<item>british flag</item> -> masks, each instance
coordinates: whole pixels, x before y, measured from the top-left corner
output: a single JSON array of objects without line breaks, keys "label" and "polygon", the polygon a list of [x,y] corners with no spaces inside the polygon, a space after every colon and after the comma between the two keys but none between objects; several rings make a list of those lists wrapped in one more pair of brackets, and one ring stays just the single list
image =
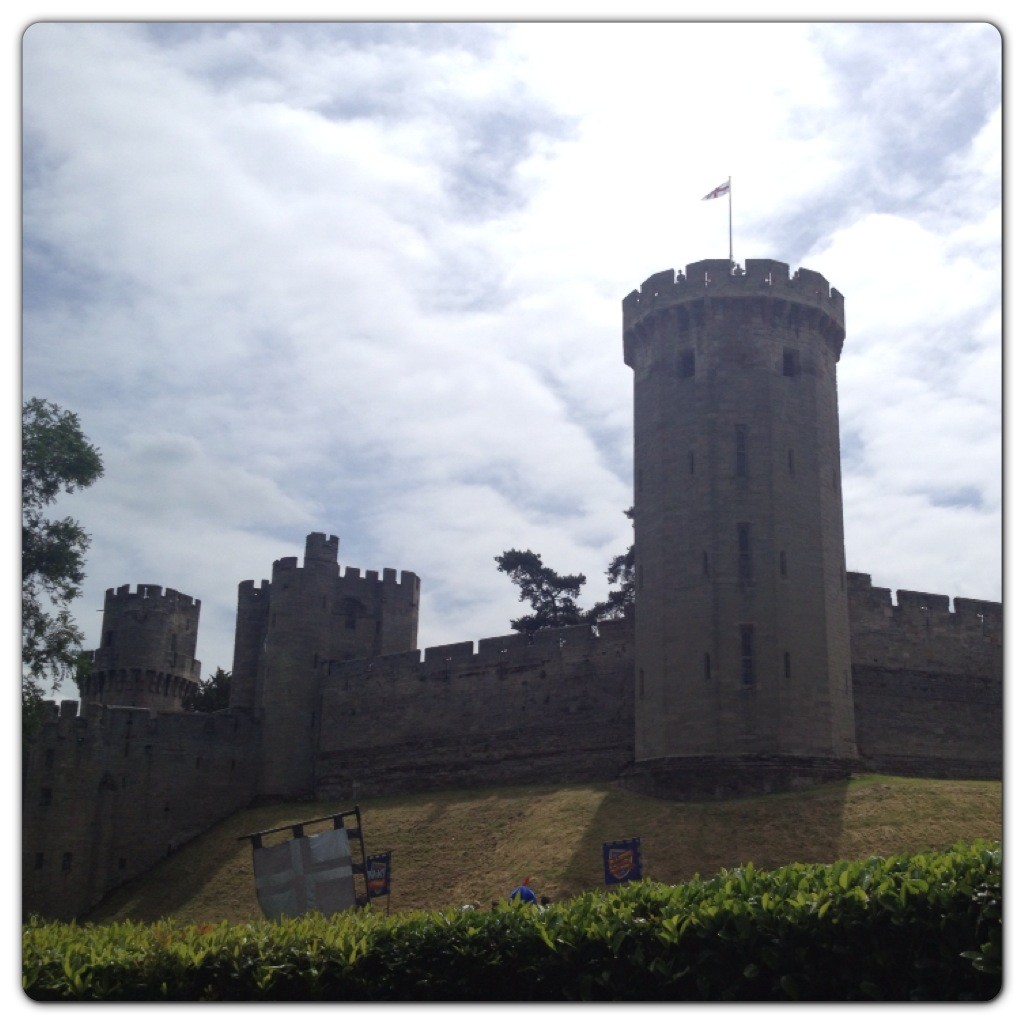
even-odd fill
[{"label": "british flag", "polygon": [[706,195],[702,197],[702,201],[717,198],[730,192],[730,181],[726,181],[726,182],[718,186]]}]

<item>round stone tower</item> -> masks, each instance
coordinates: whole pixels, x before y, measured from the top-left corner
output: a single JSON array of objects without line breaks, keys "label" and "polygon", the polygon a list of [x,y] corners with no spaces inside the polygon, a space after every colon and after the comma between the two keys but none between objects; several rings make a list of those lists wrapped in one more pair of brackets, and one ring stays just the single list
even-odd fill
[{"label": "round stone tower", "polygon": [[630,784],[652,792],[705,798],[782,789],[846,775],[856,759],[844,549],[836,369],[845,334],[843,297],[819,274],[771,260],[748,260],[744,271],[729,260],[707,260],[654,275],[624,300],[624,357],[634,374],[636,597],[636,764]]},{"label": "round stone tower", "polygon": [[170,588],[140,584],[134,593],[128,584],[105,592],[101,644],[93,653],[92,671],[80,685],[82,714],[89,715],[90,705],[145,707],[157,711],[181,711],[183,697],[197,690],[201,667],[195,656],[201,602]]}]

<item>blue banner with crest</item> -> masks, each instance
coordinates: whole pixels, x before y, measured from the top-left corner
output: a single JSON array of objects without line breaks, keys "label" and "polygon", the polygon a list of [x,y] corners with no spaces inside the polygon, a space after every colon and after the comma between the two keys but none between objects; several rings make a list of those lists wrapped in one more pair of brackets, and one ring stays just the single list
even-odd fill
[{"label": "blue banner with crest", "polygon": [[641,880],[642,874],[641,844],[639,837],[607,842],[603,843],[603,856],[605,879],[605,884],[609,885]]}]

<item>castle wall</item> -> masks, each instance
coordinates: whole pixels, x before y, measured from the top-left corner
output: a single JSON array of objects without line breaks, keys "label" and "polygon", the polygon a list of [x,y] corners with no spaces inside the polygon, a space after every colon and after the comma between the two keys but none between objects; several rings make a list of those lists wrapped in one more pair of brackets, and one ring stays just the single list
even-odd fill
[{"label": "castle wall", "polygon": [[253,799],[257,752],[252,718],[235,714],[156,713],[144,708],[96,707],[88,717],[78,715],[76,701],[63,701],[59,710],[51,704],[51,717],[23,751],[22,836],[23,911],[66,920],[86,912],[108,892],[159,862],[169,853]]},{"label": "castle wall", "polygon": [[369,795],[472,786],[567,782],[615,778],[633,757],[633,634],[631,621],[602,622],[597,632],[586,626],[540,631],[532,640],[521,633],[479,640],[476,652],[472,641],[420,651],[326,666],[323,671],[321,725],[316,770],[316,792],[319,799],[358,799]]},{"label": "castle wall", "polygon": [[955,598],[951,610],[948,596],[900,590],[894,605],[889,589],[873,587],[867,574],[849,573],[848,582],[857,737],[863,764],[871,770],[928,777],[1000,778],[1002,774],[1003,642],[1002,605],[997,603]]},{"label": "castle wall", "polygon": [[[321,799],[351,799],[380,794],[496,785],[611,780],[633,763],[633,623],[621,620],[582,627],[503,636],[357,660],[321,663],[310,679],[316,692],[315,793]],[[204,715],[121,707],[93,708],[93,717],[77,716],[73,700],[62,706],[23,749],[23,879],[25,911],[66,918],[83,913],[114,887],[151,867],[180,845],[254,799],[266,749],[258,744],[259,724],[243,710]],[[922,593],[875,588],[866,574],[848,573],[857,744],[866,769],[914,776],[999,778],[1002,770],[1002,605],[955,598]],[[731,766],[743,776],[774,771],[806,772],[809,764],[759,763],[756,755],[738,755]],[[692,769],[729,791],[721,757],[687,759]]]},{"label": "castle wall", "polygon": [[[596,637],[585,626],[536,633],[533,644],[522,634],[471,641],[378,658],[324,666],[316,792],[323,799],[459,787],[616,778],[633,757],[631,683],[635,651],[630,620],[601,623]],[[948,598],[901,590],[894,606],[888,591],[870,587],[870,576],[848,573],[853,660],[851,686],[856,713],[856,739],[866,769],[921,776],[994,778],[1001,776],[1002,667],[1002,612],[999,604],[955,598],[951,613]]]}]

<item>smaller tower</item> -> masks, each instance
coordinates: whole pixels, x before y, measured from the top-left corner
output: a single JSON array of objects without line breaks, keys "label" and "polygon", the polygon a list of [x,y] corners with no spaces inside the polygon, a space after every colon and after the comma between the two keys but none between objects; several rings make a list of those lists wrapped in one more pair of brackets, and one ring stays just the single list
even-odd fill
[{"label": "smaller tower", "polygon": [[195,656],[201,602],[169,588],[146,584],[138,585],[135,593],[127,584],[105,594],[100,646],[92,652],[92,671],[80,685],[82,714],[88,715],[90,705],[145,707],[155,711],[181,711],[183,697],[197,690],[201,667]]},{"label": "smaller tower", "polygon": [[318,739],[321,666],[326,663],[405,652],[416,648],[420,581],[414,574],[386,568],[380,573],[347,567],[342,575],[338,560],[338,536],[312,532],[306,539],[303,566],[295,556],[275,560],[270,579],[257,588],[252,580],[240,582],[232,675],[231,708],[252,711],[261,722],[262,747],[259,793],[264,796],[304,797],[312,793],[314,756]]}]

